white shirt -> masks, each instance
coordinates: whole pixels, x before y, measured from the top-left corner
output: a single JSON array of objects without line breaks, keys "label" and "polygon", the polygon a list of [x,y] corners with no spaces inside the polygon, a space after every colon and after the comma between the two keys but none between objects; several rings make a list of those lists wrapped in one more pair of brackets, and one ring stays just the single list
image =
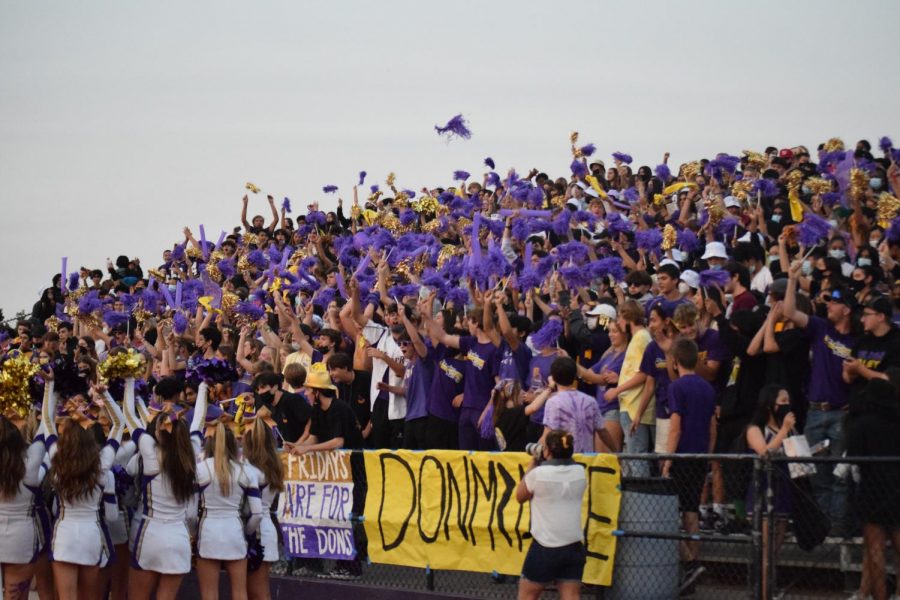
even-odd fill
[{"label": "white shirt", "polygon": [[766,294],[768,287],[774,282],[771,272],[767,266],[762,266],[754,275],[751,281],[750,290],[760,292],[758,293]]},{"label": "white shirt", "polygon": [[[392,359],[402,363],[404,358],[401,349],[394,340],[388,328],[370,320],[362,330],[363,335],[367,342],[383,352]],[[390,369],[385,361],[377,358],[372,359],[372,372],[370,392],[372,408],[380,392],[377,387],[378,383],[382,381],[385,371],[389,371],[388,384],[393,387],[399,387],[403,385],[403,377],[398,376]],[[398,396],[393,393],[388,393],[388,420],[404,419],[406,415],[406,397]]]},{"label": "white shirt", "polygon": [[551,548],[560,547],[582,541],[584,537],[581,519],[582,500],[586,489],[586,477],[584,468],[581,464],[565,465],[544,465],[539,466],[524,475],[525,486],[533,495],[531,503],[531,532],[535,540],[543,546]]}]

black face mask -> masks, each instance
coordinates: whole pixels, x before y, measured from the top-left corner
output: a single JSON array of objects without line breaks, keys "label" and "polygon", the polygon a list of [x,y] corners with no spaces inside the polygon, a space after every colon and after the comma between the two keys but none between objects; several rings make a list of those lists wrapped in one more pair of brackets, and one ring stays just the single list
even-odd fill
[{"label": "black face mask", "polygon": [[828,314],[827,305],[823,303],[824,304],[817,304],[815,307],[815,313],[817,317],[823,318],[827,318]]},{"label": "black face mask", "polygon": [[255,393],[256,407],[271,405],[274,399],[274,392],[269,391],[264,393]]},{"label": "black face mask", "polygon": [[859,280],[851,279],[849,282],[849,286],[854,292],[858,292],[862,290],[865,286],[865,280]]},{"label": "black face mask", "polygon": [[821,281],[824,275],[822,270],[815,269],[811,275],[813,280],[817,281]]},{"label": "black face mask", "polygon": [[79,370],[78,372],[78,376],[84,378],[88,377],[90,373],[90,370]]},{"label": "black face mask", "polygon": [[634,300],[640,299],[643,295],[643,293],[633,293],[629,292],[628,295],[631,299],[636,299]]},{"label": "black face mask", "polygon": [[776,405],[773,414],[777,423],[780,424],[783,422],[785,417],[792,411],[792,407],[789,405]]}]

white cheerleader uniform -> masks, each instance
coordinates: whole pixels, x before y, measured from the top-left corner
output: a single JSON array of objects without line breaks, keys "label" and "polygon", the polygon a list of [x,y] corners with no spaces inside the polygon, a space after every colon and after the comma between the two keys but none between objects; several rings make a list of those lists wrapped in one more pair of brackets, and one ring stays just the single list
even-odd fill
[{"label": "white cheerleader uniform", "polygon": [[[117,404],[107,402],[112,425],[107,441],[100,452],[100,479],[87,496],[70,502],[60,497],[60,514],[53,528],[50,557],[52,561],[69,563],[85,566],[104,566],[108,563],[113,551],[106,527],[101,521],[104,517],[101,508],[104,488],[118,449],[123,430],[123,423]],[[55,413],[55,401],[45,401],[43,420],[48,421],[49,428]],[[52,458],[56,451],[56,435],[51,435],[48,439],[48,452]],[[54,404],[52,413],[47,410]]]},{"label": "white cheerleader uniform", "polygon": [[[231,461],[231,493],[225,497],[222,493],[215,472],[214,458],[208,458],[198,464],[197,477],[200,490],[198,544],[198,556],[204,559],[228,561],[247,559],[248,547],[245,534],[255,533],[258,529],[262,516],[262,504],[256,475],[258,471],[254,468],[247,468],[243,462]],[[250,516],[245,527],[241,517],[241,509],[245,498],[248,504]]]},{"label": "white cheerleader uniform", "polygon": [[41,500],[40,486],[44,471],[42,467],[42,463],[46,450],[44,433],[36,436],[27,450],[25,458],[26,470],[16,495],[11,498],[0,500],[0,563],[9,564],[27,564],[34,561],[43,547],[45,530],[48,524],[41,519],[41,515],[47,515],[38,504]]},{"label": "white cheerleader uniform", "polygon": [[271,509],[277,493],[271,489],[266,481],[265,476],[261,471],[250,463],[245,461],[246,467],[255,471],[261,496],[262,512],[262,516],[259,528],[261,544],[264,550],[263,557],[263,562],[277,562],[279,559],[279,538],[276,526],[271,513]]},{"label": "white cheerleader uniform", "polygon": [[[185,574],[191,571],[191,542],[187,524],[189,502],[182,502],[175,497],[169,477],[162,473],[156,439],[146,433],[135,412],[134,401],[134,380],[127,379],[125,389],[125,417],[143,464],[140,483],[141,499],[139,513],[134,516],[131,544],[131,563],[134,568],[164,574]],[[205,417],[207,387],[203,383],[198,391],[197,408],[191,427],[192,437],[195,432],[199,432],[198,419],[201,424]],[[193,446],[196,454],[197,443]]]}]

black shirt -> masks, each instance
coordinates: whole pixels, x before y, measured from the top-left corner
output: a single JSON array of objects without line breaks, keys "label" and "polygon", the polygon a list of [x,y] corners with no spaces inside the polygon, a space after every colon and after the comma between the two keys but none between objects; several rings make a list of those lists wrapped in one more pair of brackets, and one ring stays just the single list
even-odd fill
[{"label": "black shirt", "polygon": [[288,442],[296,442],[302,435],[307,423],[312,418],[313,410],[304,397],[298,394],[283,391],[281,397],[277,404],[271,406],[272,416],[284,440]]},{"label": "black shirt", "polygon": [[352,409],[358,423],[363,427],[367,425],[371,418],[370,392],[371,388],[371,371],[354,370],[354,380],[350,383],[337,384],[338,392],[338,399],[344,402]]},{"label": "black shirt", "polygon": [[[900,366],[900,330],[893,325],[886,334],[880,337],[867,333],[860,337],[852,351],[852,356],[858,359],[862,365],[870,369],[884,373],[888,368]],[[866,379],[860,376],[851,384],[851,400],[860,395],[868,383]]]},{"label": "black shirt", "polygon": [[334,399],[327,410],[322,410],[320,405],[314,405],[311,429],[310,433],[316,437],[316,443],[326,442],[338,437],[343,438],[343,449],[363,449],[363,440],[359,425],[351,408],[346,404],[338,399]]},{"label": "black shirt", "polygon": [[518,406],[504,409],[498,418],[496,425],[503,435],[506,442],[506,446],[505,451],[518,452],[524,452],[527,439],[527,429],[529,422],[529,417],[525,415],[524,406]]}]

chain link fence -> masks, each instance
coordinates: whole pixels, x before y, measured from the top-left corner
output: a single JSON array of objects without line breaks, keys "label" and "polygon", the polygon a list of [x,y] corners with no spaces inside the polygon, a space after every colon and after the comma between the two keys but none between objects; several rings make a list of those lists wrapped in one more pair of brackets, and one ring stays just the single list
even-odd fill
[{"label": "chain link fence", "polygon": [[[690,597],[703,599],[752,598],[842,598],[860,586],[863,552],[860,483],[864,477],[887,484],[891,477],[881,477],[886,470],[900,472],[900,460],[893,458],[846,459],[830,457],[791,459],[781,456],[729,455],[619,455],[623,472],[613,584],[609,587],[584,586],[583,596],[613,600]],[[498,574],[434,570],[367,563],[353,582],[360,586],[437,593],[441,595],[474,598],[516,598],[517,578]],[[817,476],[835,472],[847,494],[844,514],[836,515],[820,508],[822,490],[816,488]],[[886,558],[887,594],[894,594],[900,557],[889,551]],[[304,577],[328,576],[327,560],[312,572],[305,568],[295,572]],[[893,500],[894,490],[887,490],[874,500],[882,504]],[[543,597],[557,597],[552,587]],[[293,577],[289,564],[285,577]]]}]

